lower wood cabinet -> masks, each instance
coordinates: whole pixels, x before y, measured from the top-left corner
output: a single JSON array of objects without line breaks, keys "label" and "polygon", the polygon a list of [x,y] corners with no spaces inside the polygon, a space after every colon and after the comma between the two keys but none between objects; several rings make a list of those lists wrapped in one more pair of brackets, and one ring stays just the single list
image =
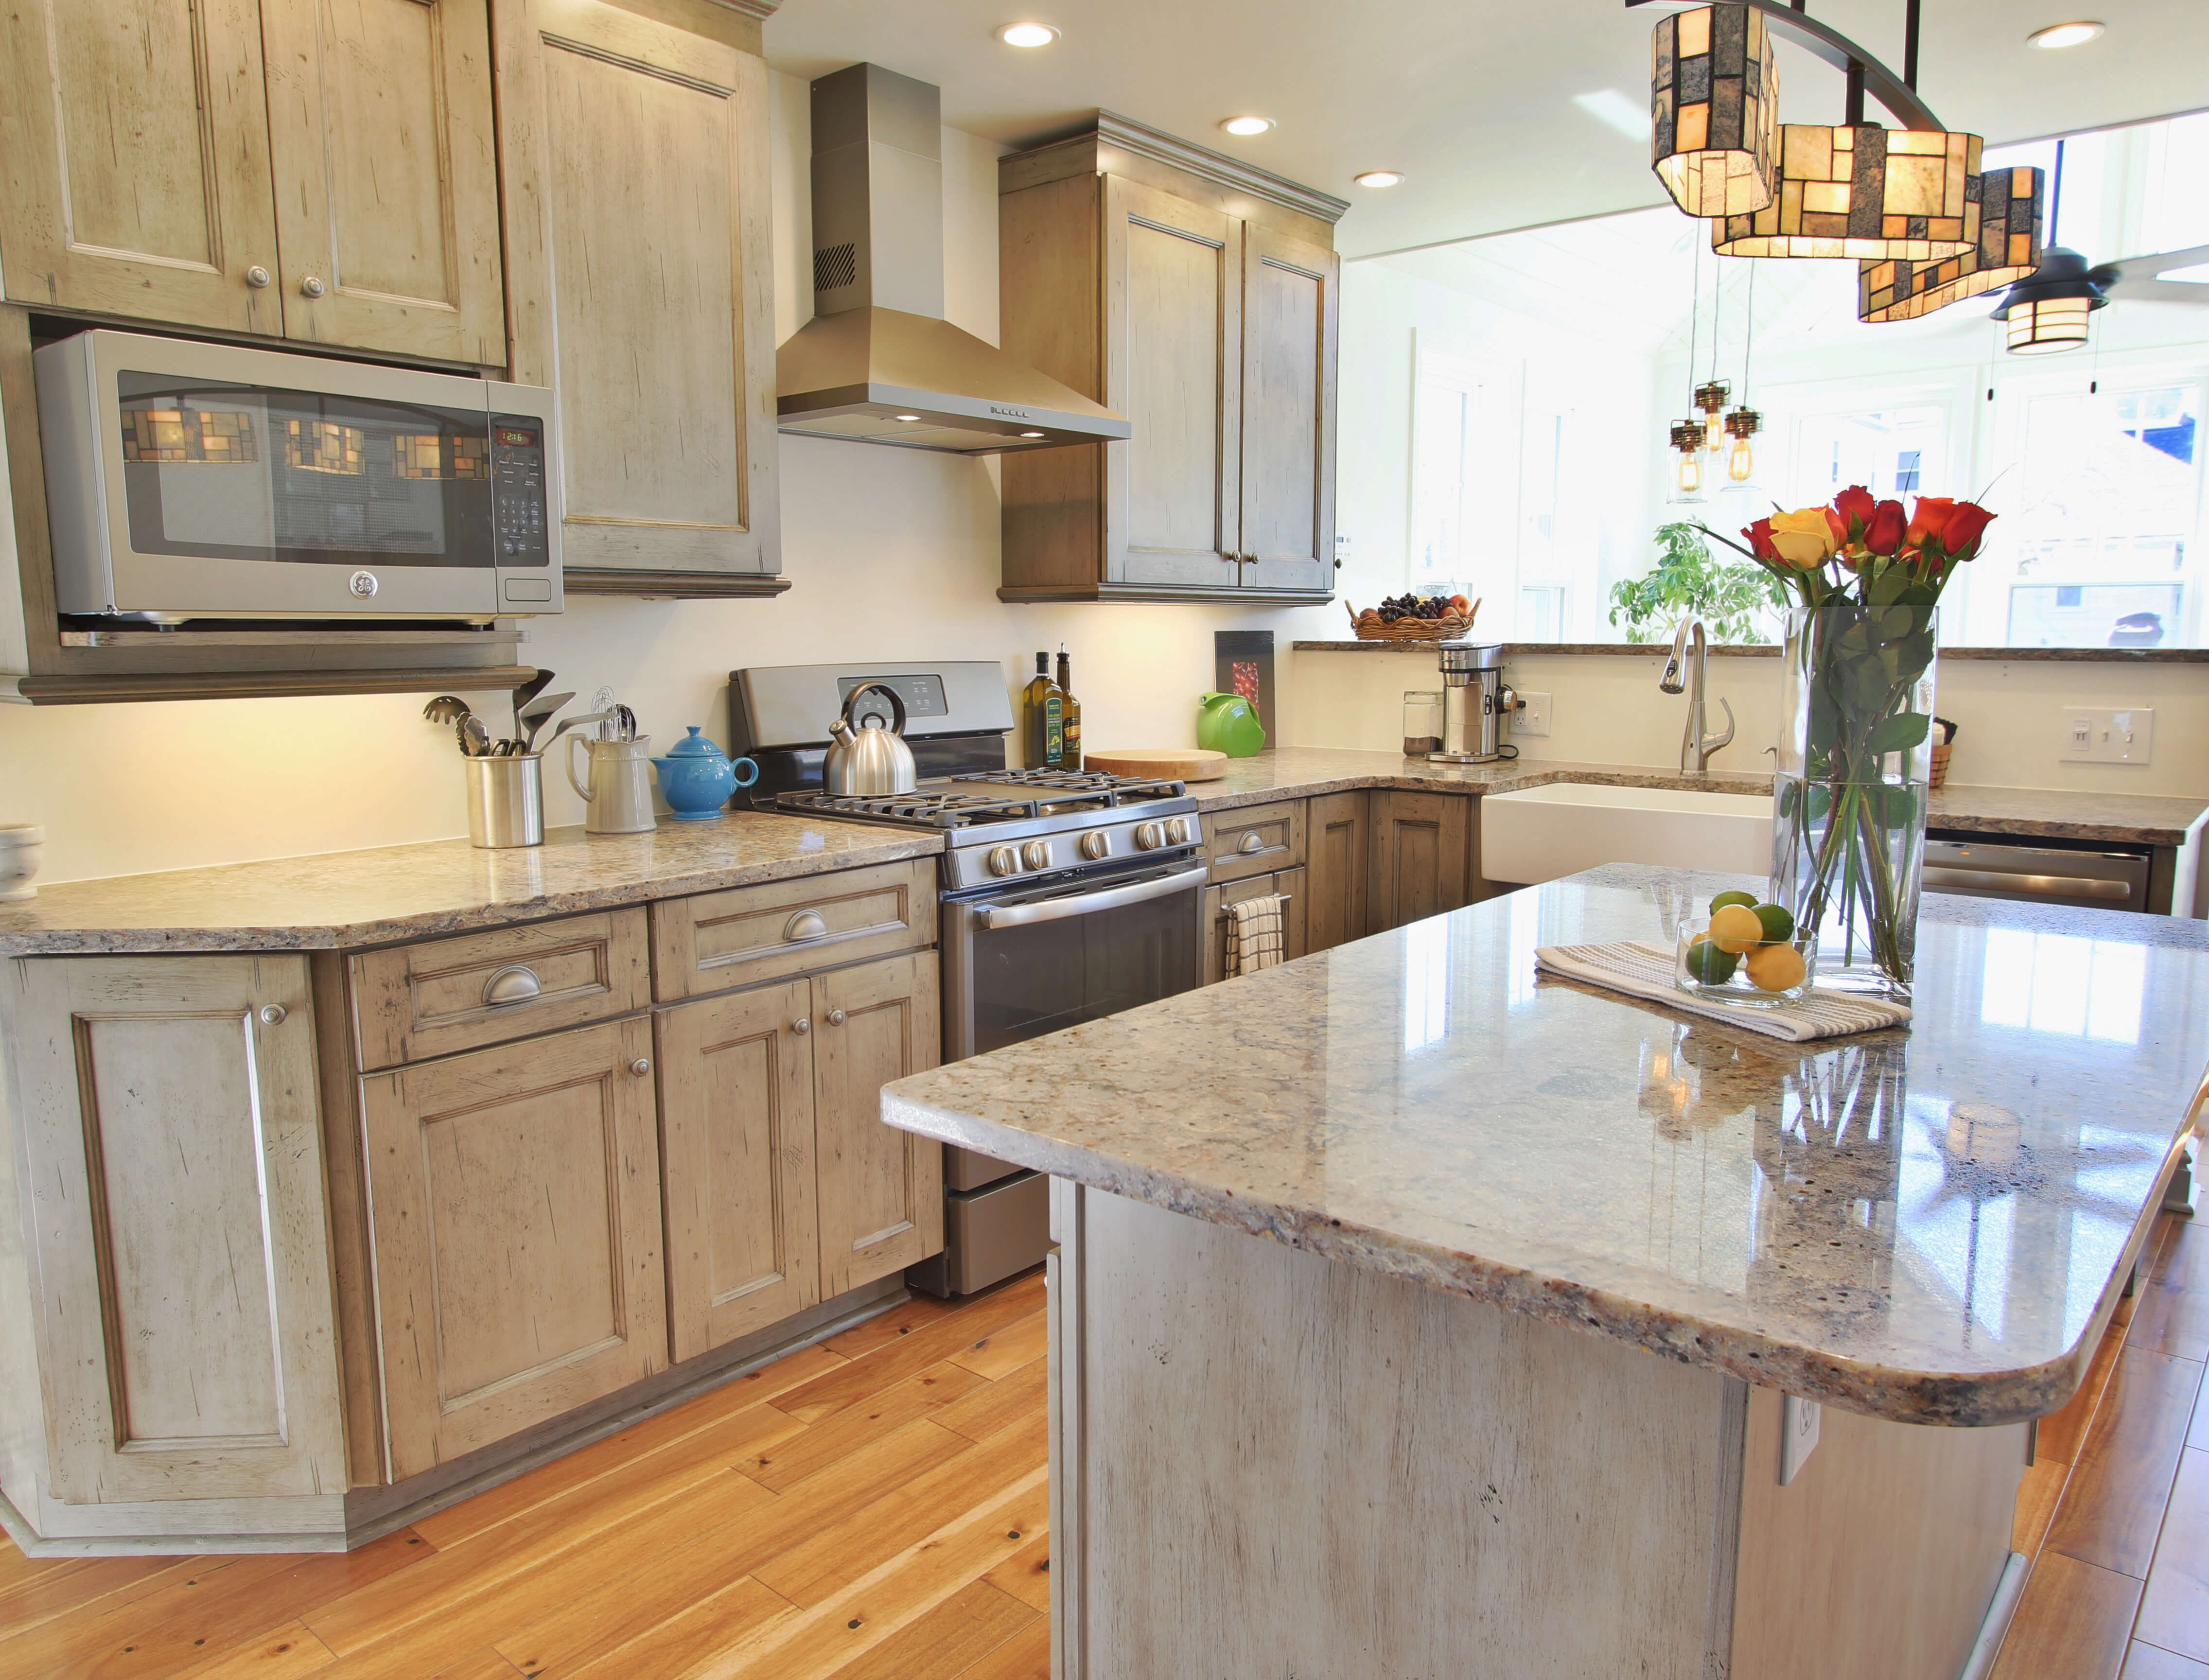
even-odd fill
[{"label": "lower wood cabinet", "polygon": [[661,1242],[660,1178],[650,1022],[638,1016],[466,1054],[364,1079],[361,1093],[367,1187],[374,1240],[388,1457],[393,1477],[402,1479],[660,1371],[668,1364]]},{"label": "lower wood cabinet", "polygon": [[1456,909],[1471,901],[1474,799],[1462,795],[1376,790],[1369,796],[1370,827],[1368,901],[1368,932],[1381,932]]},{"label": "lower wood cabinet", "polygon": [[1291,960],[1308,954],[1308,870],[1298,868],[1208,886],[1201,897],[1204,939],[1204,984],[1210,985],[1226,977],[1226,951],[1232,935],[1228,906],[1249,899],[1275,893],[1283,895],[1284,960]]},{"label": "lower wood cabinet", "polygon": [[1307,820],[1307,911],[1304,923],[1309,950],[1323,950],[1364,936],[1368,930],[1368,894],[1371,828],[1368,794],[1362,790],[1313,798],[1309,803]]}]

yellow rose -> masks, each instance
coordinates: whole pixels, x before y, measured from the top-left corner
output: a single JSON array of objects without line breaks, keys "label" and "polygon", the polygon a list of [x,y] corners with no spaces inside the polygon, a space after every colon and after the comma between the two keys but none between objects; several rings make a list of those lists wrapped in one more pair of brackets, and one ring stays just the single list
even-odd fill
[{"label": "yellow rose", "polygon": [[1823,509],[1811,509],[1773,514],[1771,520],[1772,543],[1784,560],[1800,569],[1811,569],[1830,560],[1837,551],[1833,533]]}]

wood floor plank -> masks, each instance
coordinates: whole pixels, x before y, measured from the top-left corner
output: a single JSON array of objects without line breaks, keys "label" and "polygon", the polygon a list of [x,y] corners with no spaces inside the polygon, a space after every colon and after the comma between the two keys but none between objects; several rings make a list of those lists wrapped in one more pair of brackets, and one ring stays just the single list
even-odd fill
[{"label": "wood floor plank", "polygon": [[1023,1546],[984,1579],[1038,1611],[1047,1614],[1050,1607],[1050,1538],[1047,1529],[1033,1534]]},{"label": "wood floor plank", "polygon": [[250,1641],[211,1656],[175,1673],[174,1680],[297,1680],[323,1670],[334,1660],[334,1655],[302,1623],[295,1621]]},{"label": "wood floor plank", "polygon": [[2202,1364],[2130,1345],[2121,1353],[2103,1404],[2111,1415],[2088,1435],[2049,1532],[2046,1549],[2140,1579],[2146,1576],[2200,1383]]},{"label": "wood floor plank", "polygon": [[196,1573],[201,1560],[195,1557],[120,1557],[59,1560],[26,1560],[53,1565],[31,1575],[0,1594],[0,1639],[17,1635],[55,1617],[102,1604],[117,1605],[158,1592]]},{"label": "wood floor plank", "polygon": [[2122,1680],[2209,1680],[2209,1666],[2136,1640],[2130,1647],[2122,1674]]},{"label": "wood floor plank", "polygon": [[2043,1458],[2027,1469],[2019,1489],[2013,1525],[2012,1550],[2031,1558],[2037,1555],[2045,1538],[2071,1468],[2068,1464]]},{"label": "wood floor plank", "polygon": [[983,1581],[973,1583],[942,1601],[852,1664],[834,1671],[834,1680],[954,1680],[1038,1618],[1034,1609]]},{"label": "wood floor plank", "polygon": [[2199,1661],[2209,1662],[2209,1452],[2190,1448],[2184,1453],[2148,1575],[2134,1635],[2140,1640]]},{"label": "wood floor plank", "polygon": [[779,1409],[812,1423],[968,1348],[998,1328],[1041,1310],[1045,1296],[1041,1274],[1036,1274],[962,1307],[956,1315],[948,1315],[774,1400]]},{"label": "wood floor plank", "polygon": [[1050,1619],[1040,1617],[958,1677],[960,1680],[1051,1680],[1051,1651]]},{"label": "wood floor plank", "polygon": [[668,1558],[609,1568],[604,1582],[497,1641],[503,1653],[527,1673],[563,1673],[581,1667],[665,1624],[671,1641],[682,1642],[686,1627],[711,1623],[719,1613],[708,1602],[716,1592],[859,1510],[975,1448],[924,1418],[846,1458],[731,1522],[704,1529]]},{"label": "wood floor plank", "polygon": [[701,1595],[683,1616],[661,1621],[578,1667],[559,1663],[522,1670],[533,1680],[637,1680],[637,1677],[674,1675],[760,1633],[782,1619],[800,1615],[798,1609],[748,1575],[724,1588]]},{"label": "wood floor plank", "polygon": [[2139,1295],[2127,1335],[2129,1345],[2195,1360],[2209,1359],[2209,1231],[2182,1221],[2164,1245]]},{"label": "wood floor plank", "polygon": [[[1040,1472],[1047,1460],[1047,1420],[1038,1418],[1021,1421],[846,1517],[754,1570],[767,1585],[802,1606],[815,1606],[879,1567],[942,1524],[949,1513],[966,1510],[996,1496],[1019,1479]],[[1008,1537],[1008,1547],[1017,1547],[1022,1537]]]},{"label": "wood floor plank", "polygon": [[948,1361],[931,1367],[765,1447],[746,1464],[745,1473],[777,1493],[915,1419],[938,1412],[984,1386],[985,1378]]},{"label": "wood floor plank", "polygon": [[920,1294],[866,1322],[828,1340],[820,1346],[848,1359],[860,1357],[954,1313],[962,1304]]},{"label": "wood floor plank", "polygon": [[1048,1473],[1039,1465],[1015,1483],[928,1532],[857,1579],[793,1616],[683,1673],[678,1680],[822,1680],[859,1659],[1002,1560],[1020,1542],[1008,1537],[1039,1526],[1048,1519]]},{"label": "wood floor plank", "polygon": [[[778,1439],[778,1414],[763,1407],[783,1392],[844,1366],[848,1362],[817,1346],[799,1349],[784,1359],[546,1464],[415,1523],[416,1530],[442,1548],[611,1474],[627,1473],[648,1456],[716,1430],[737,1429],[749,1438]],[[760,1434],[737,1422],[749,1412]]]},{"label": "wood floor plank", "polygon": [[954,1356],[954,1362],[986,1379],[995,1381],[1045,1355],[1048,1348],[1048,1313],[1038,1310],[978,1340],[970,1347]]},{"label": "wood floor plank", "polygon": [[448,1666],[436,1669],[429,1680],[517,1680],[517,1672],[496,1651],[486,1649],[478,1651]]},{"label": "wood floor plank", "polygon": [[945,1427],[975,1441],[987,1438],[1026,1417],[1042,1413],[1047,1407],[1048,1360],[1038,1358],[938,1413],[936,1420]]},{"label": "wood floor plank", "polygon": [[2053,1551],[2043,1551],[2033,1569],[1989,1680],[2114,1680],[2125,1658],[2128,1637],[2142,1583],[2136,1579],[2083,1563]]},{"label": "wood floor plank", "polygon": [[2037,1457],[2074,1464],[2126,1340],[2125,1327],[2113,1323],[2104,1334],[2077,1392],[2065,1406],[2041,1419],[2036,1450]]},{"label": "wood floor plank", "polygon": [[278,1553],[227,1557],[201,1557],[186,1560],[155,1591],[117,1601],[105,1599],[57,1616],[0,1641],[0,1675],[35,1675],[47,1680],[82,1674],[93,1664],[116,1652],[127,1655],[132,1635],[188,1613],[194,1600],[215,1593],[226,1575],[256,1581],[282,1572],[293,1560]]}]

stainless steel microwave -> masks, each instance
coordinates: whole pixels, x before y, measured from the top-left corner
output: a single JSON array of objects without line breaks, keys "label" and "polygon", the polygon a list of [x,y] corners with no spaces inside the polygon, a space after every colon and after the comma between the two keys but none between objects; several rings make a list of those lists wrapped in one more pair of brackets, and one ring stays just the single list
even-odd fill
[{"label": "stainless steel microwave", "polygon": [[33,357],[59,611],[172,623],[197,618],[413,618],[476,620],[560,611],[563,607],[555,412],[551,391],[460,376],[96,329],[39,348]]}]

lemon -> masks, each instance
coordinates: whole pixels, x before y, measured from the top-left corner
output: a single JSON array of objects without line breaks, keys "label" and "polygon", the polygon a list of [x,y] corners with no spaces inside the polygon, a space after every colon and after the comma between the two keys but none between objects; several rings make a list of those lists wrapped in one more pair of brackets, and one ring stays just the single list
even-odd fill
[{"label": "lemon", "polygon": [[1724,950],[1740,955],[1766,939],[1763,924],[1753,906],[1737,903],[1722,906],[1712,914],[1709,929],[1711,939]]},{"label": "lemon", "polygon": [[1731,890],[1719,893],[1711,900],[1708,908],[1713,917],[1724,907],[1734,905],[1754,908],[1757,902],[1753,894],[1742,890]]},{"label": "lemon", "polygon": [[1785,942],[1791,939],[1796,925],[1792,914],[1784,906],[1774,904],[1761,904],[1753,906],[1763,930],[1763,938],[1768,942]]},{"label": "lemon", "polygon": [[1769,992],[1784,992],[1803,983],[1807,970],[1803,955],[1785,943],[1765,944],[1748,955],[1746,965],[1749,978],[1759,989]]},{"label": "lemon", "polygon": [[1706,985],[1723,985],[1732,978],[1739,961],[1737,956],[1704,938],[1699,938],[1686,954],[1685,967],[1690,978]]}]

